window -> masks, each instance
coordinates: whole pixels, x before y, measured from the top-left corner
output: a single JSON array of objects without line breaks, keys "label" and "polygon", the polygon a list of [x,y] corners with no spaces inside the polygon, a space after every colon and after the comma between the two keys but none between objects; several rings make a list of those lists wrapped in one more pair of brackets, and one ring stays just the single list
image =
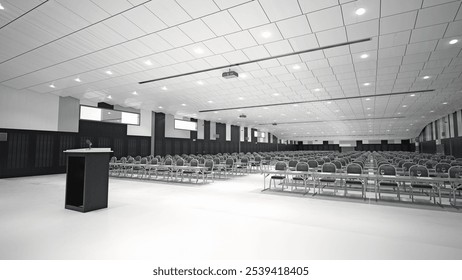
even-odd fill
[{"label": "window", "polygon": [[197,131],[197,122],[175,119],[174,122],[174,128],[180,130],[186,130],[193,131]]},{"label": "window", "polygon": [[140,113],[125,112],[113,110],[94,107],[80,105],[80,119],[86,120],[115,123],[125,124],[132,125],[140,125]]}]

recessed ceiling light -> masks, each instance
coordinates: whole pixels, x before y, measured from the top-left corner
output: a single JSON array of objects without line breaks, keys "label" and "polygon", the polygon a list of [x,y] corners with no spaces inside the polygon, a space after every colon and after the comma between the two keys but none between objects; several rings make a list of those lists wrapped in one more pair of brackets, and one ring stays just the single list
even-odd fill
[{"label": "recessed ceiling light", "polygon": [[112,96],[110,95],[107,96],[108,99],[112,99]]},{"label": "recessed ceiling light", "polygon": [[372,100],[369,98],[364,99],[367,101],[368,101]]},{"label": "recessed ceiling light", "polygon": [[238,112],[242,112],[242,109],[237,109]]},{"label": "recessed ceiling light", "polygon": [[293,104],[294,107],[298,107],[298,104]]},{"label": "recessed ceiling light", "polygon": [[79,82],[81,82],[80,78],[78,76],[75,80],[74,78],[74,81]]},{"label": "recessed ceiling light", "polygon": [[371,110],[371,108],[367,108],[367,110]]},{"label": "recessed ceiling light", "polygon": [[242,97],[238,97],[238,100],[244,100],[244,98]]},{"label": "recessed ceiling light", "polygon": [[261,35],[263,38],[267,38],[271,37],[271,32],[267,31],[265,31],[261,33]]},{"label": "recessed ceiling light", "polygon": [[181,106],[185,106],[187,105],[183,103],[182,105],[181,103]]},{"label": "recessed ceiling light", "polygon": [[435,111],[431,110],[430,113],[433,113]]},{"label": "recessed ceiling light", "polygon": [[56,88],[54,84],[50,84],[49,87],[52,88]]},{"label": "recessed ceiling light", "polygon": [[219,112],[215,111],[213,112],[216,114]]},{"label": "recessed ceiling light", "polygon": [[410,125],[413,126],[412,122]]},{"label": "recessed ceiling light", "polygon": [[158,106],[158,109],[163,109],[163,107],[162,106]]},{"label": "recessed ceiling light", "polygon": [[279,93],[274,93],[273,96],[279,96]]},{"label": "recessed ceiling light", "polygon": [[269,108],[267,107],[263,107],[263,109],[267,110]]},{"label": "recessed ceiling light", "polygon": [[4,6],[3,8],[2,4],[0,4],[0,10],[4,10]]},{"label": "recessed ceiling light", "polygon": [[363,59],[367,58],[370,56],[367,54],[362,54],[360,57]]},{"label": "recessed ceiling light", "polygon": [[409,131],[409,129],[406,129],[406,131]]},{"label": "recessed ceiling light", "polygon": [[429,76],[424,76],[423,79],[429,79],[431,77]]},{"label": "recessed ceiling light", "polygon": [[453,45],[451,44],[456,44],[458,41],[458,39],[451,39],[453,40],[449,41],[449,44]]},{"label": "recessed ceiling light", "polygon": [[165,90],[167,90],[167,88],[168,87],[164,86],[160,89]]},{"label": "recessed ceiling light", "polygon": [[292,68],[295,70],[297,70],[301,68],[300,65],[294,65]]},{"label": "recessed ceiling light", "polygon": [[416,95],[414,94],[409,95],[412,97],[413,97]]},{"label": "recessed ceiling light", "polygon": [[135,91],[131,93],[134,95],[138,95],[139,94]]},{"label": "recessed ceiling light", "polygon": [[104,72],[107,73],[105,74],[111,75],[114,73],[110,70],[108,70]]},{"label": "recessed ceiling light", "polygon": [[358,8],[355,12],[356,15],[362,15],[367,11],[363,8]]},{"label": "recessed ceiling light", "polygon": [[112,112],[107,112],[108,115],[112,114],[110,113]]},{"label": "recessed ceiling light", "polygon": [[371,116],[371,114],[368,114],[368,116]]},{"label": "recessed ceiling light", "polygon": [[205,83],[202,81],[197,81],[197,84],[202,85]]},{"label": "recessed ceiling light", "polygon": [[448,104],[448,102],[444,102],[441,104],[446,105]]},{"label": "recessed ceiling light", "polygon": [[209,100],[210,101],[206,101],[209,103],[213,103],[213,101]]},{"label": "recessed ceiling light", "polygon": [[406,105],[402,105],[403,108],[406,108],[408,106]]},{"label": "recessed ceiling light", "polygon": [[390,132],[390,130],[387,130],[387,132]]},{"label": "recessed ceiling light", "polygon": [[365,86],[369,86],[371,84],[367,82],[367,83],[362,84]]},{"label": "recessed ceiling light", "polygon": [[153,63],[149,60],[146,60],[144,63],[149,66],[153,65],[151,64]]},{"label": "recessed ceiling light", "polygon": [[204,53],[204,50],[201,48],[198,48],[194,49],[194,52],[198,54],[200,54]]},{"label": "recessed ceiling light", "polygon": [[322,89],[319,88],[314,89],[315,92],[318,92]]}]

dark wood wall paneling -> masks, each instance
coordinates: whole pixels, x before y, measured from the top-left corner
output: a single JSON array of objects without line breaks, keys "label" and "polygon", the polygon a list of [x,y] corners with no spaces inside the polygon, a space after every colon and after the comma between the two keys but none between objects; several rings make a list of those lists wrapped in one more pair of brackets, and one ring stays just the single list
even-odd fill
[{"label": "dark wood wall paneling", "polygon": [[8,140],[0,143],[0,178],[64,173],[66,169],[66,160],[63,150],[87,147],[86,138],[92,142],[92,147],[110,147],[114,151],[114,155],[118,157],[130,155],[134,156],[139,155],[145,156],[150,154],[150,137],[132,136],[127,136],[127,125],[105,123],[86,121],[80,121],[79,126],[79,133],[7,129],[0,129],[0,132],[4,132],[8,134]]},{"label": "dark wood wall paneling", "polygon": [[383,140],[382,139],[381,144],[363,144],[362,141],[357,141],[357,144],[355,148],[356,151],[405,151],[414,152],[415,150],[415,145],[408,140],[403,140],[402,139],[401,144],[388,144],[387,140]]}]

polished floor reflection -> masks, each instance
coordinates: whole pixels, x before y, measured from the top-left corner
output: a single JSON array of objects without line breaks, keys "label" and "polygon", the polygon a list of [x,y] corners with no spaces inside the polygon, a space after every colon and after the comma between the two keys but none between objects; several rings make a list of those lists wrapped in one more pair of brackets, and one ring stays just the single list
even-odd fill
[{"label": "polished floor reflection", "polygon": [[54,175],[7,179],[0,179],[0,259],[462,259],[462,244],[459,239],[462,228],[462,211],[447,211],[436,206],[422,207],[403,207],[398,204],[379,204],[353,200],[343,200],[266,192],[261,194],[263,175],[254,174],[226,180],[217,180],[213,183],[204,185],[188,185],[110,178],[109,208],[87,213],[81,213],[64,209],[65,175]]}]

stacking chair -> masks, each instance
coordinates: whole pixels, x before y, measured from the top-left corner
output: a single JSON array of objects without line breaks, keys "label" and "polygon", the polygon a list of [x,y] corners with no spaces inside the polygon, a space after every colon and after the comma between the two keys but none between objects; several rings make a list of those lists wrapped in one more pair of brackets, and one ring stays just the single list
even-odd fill
[{"label": "stacking chair", "polygon": [[[430,200],[431,202],[432,196],[435,204],[436,202],[436,194],[435,187],[432,185],[427,183],[416,181],[410,184],[412,202],[414,202],[414,189],[421,190],[421,193],[429,196]],[[409,168],[409,175],[412,177],[429,177],[429,173],[427,168],[424,166],[418,165],[414,165]],[[429,192],[424,192],[427,191]]]},{"label": "stacking chair", "polygon": [[[135,164],[132,169],[134,173],[136,170],[137,174],[136,175],[138,178],[143,178],[144,175],[146,175],[146,171],[147,159],[146,157],[142,157],[139,162],[135,163]],[[140,177],[140,173],[143,172],[144,174]]]},{"label": "stacking chair", "polygon": [[[381,199],[381,192],[383,189],[397,191],[397,196],[400,201],[399,185],[395,180],[389,179],[383,179],[377,182],[379,183],[377,184],[379,199]],[[396,171],[395,167],[389,164],[382,164],[378,169],[378,174],[384,176],[396,176]]]},{"label": "stacking chair", "polygon": [[207,182],[209,176],[210,178],[211,176],[213,183],[214,181],[214,172],[213,168],[214,164],[213,160],[209,159],[208,159],[206,160],[205,161],[204,166],[207,168],[204,172],[205,179]]},{"label": "stacking chair", "polygon": [[110,176],[114,176],[115,174],[119,172],[119,165],[117,163],[117,158],[114,156],[112,156],[110,161],[109,164],[109,174]]},{"label": "stacking chair", "polygon": [[275,174],[270,177],[269,189],[270,188],[271,190],[271,183],[273,180],[274,184],[275,189],[276,187],[276,180],[280,180],[280,181],[282,184],[282,188],[284,188],[284,183],[286,179],[286,175],[285,175],[287,168],[287,164],[283,161],[278,161],[275,166],[275,171],[280,171],[280,174]]},{"label": "stacking chair", "polygon": [[[187,175],[189,179],[189,182],[191,182],[191,179],[194,174],[196,175],[196,184],[198,181],[198,172],[194,170],[190,169],[185,169],[182,173],[183,177],[185,175]],[[191,167],[195,167],[199,166],[199,163],[197,159],[191,159],[191,160],[189,164]]]},{"label": "stacking chair", "polygon": [[157,169],[156,170],[156,178],[159,174],[163,174],[163,177],[164,179],[167,178],[167,180],[171,177],[172,171],[172,169],[168,166],[171,166],[173,163],[173,161],[171,157],[169,157],[165,159],[163,166]]},{"label": "stacking chair", "polygon": [[[348,186],[353,189],[357,189],[357,185],[361,187],[362,198],[366,198],[365,182],[359,175],[358,178],[352,178],[346,179],[344,184],[345,190],[344,194],[346,197],[347,193]],[[362,175],[362,166],[357,163],[353,162],[354,163],[349,164],[346,169],[346,173],[349,174]]]},{"label": "stacking chair", "polygon": [[403,174],[405,176],[409,176],[409,170],[411,166],[416,165],[412,162],[404,162],[402,166]]},{"label": "stacking chair", "polygon": [[[183,171],[184,173],[184,169],[176,169],[174,173],[175,173],[175,181],[179,174],[181,177],[181,183],[183,180],[184,176]],[[175,165],[178,166],[184,166],[185,164],[185,162],[183,158],[179,157],[180,158],[177,158]],[[173,174],[173,169],[172,172]]]},{"label": "stacking chair", "polygon": [[257,155],[256,155],[254,159],[254,163],[253,161],[250,165],[251,171],[252,169],[259,170],[261,167],[262,160],[261,156]]},{"label": "stacking chair", "polygon": [[298,161],[296,160],[290,160],[288,163],[288,168],[290,171],[294,171],[295,170],[298,163]]},{"label": "stacking chair", "polygon": [[[297,175],[292,177],[292,182],[293,180],[294,184],[292,187],[293,190],[293,187],[297,188],[297,186],[296,182],[302,182],[305,190],[305,194],[308,193],[309,190],[307,191],[308,186],[307,183],[309,176],[308,174],[300,174],[302,175]],[[309,167],[307,163],[305,162],[299,162],[296,166],[295,171],[309,172]]]},{"label": "stacking chair", "polygon": [[337,172],[342,172],[342,165],[340,161],[336,160],[335,160],[330,163],[332,163],[336,166]]},{"label": "stacking chair", "polygon": [[435,168],[436,176],[444,178],[447,178],[448,176],[448,172],[451,167],[451,165],[447,163],[437,163],[435,166]]},{"label": "stacking chair", "polygon": [[[159,164],[158,158],[154,157],[150,160],[148,167],[147,165],[146,170],[148,175],[149,175],[148,179],[151,179],[151,173],[153,169],[156,172],[157,167],[155,166]],[[156,174],[156,179],[157,177],[157,172]]]},{"label": "stacking chair", "polygon": [[[460,192],[462,189],[462,184],[456,183],[457,182],[452,182],[451,185],[452,195],[452,199],[453,199],[451,203],[453,206],[457,206],[457,201],[456,203],[457,196],[456,194],[457,192],[460,197]],[[448,170],[449,178],[456,179],[461,179],[462,177],[462,167],[460,166],[453,166]]]},{"label": "stacking chair", "polygon": [[[334,189],[334,193],[336,192],[335,185],[335,184],[337,180],[335,177],[331,177],[327,176],[319,179],[319,183],[318,188],[320,193],[321,189],[321,186],[323,190],[325,187],[329,187],[330,184],[333,185]],[[324,173],[336,173],[336,168],[335,164],[331,163],[323,163],[321,171]],[[321,184],[324,183],[324,185]]]},{"label": "stacking chair", "polygon": [[240,164],[236,167],[236,170],[240,170],[242,175],[243,175],[245,170],[246,174],[249,168],[249,158],[246,156],[242,156],[240,160]]},{"label": "stacking chair", "polygon": [[308,160],[308,164],[309,168],[314,169],[315,172],[319,171],[318,170],[318,162],[316,160],[312,159],[313,160]]}]

